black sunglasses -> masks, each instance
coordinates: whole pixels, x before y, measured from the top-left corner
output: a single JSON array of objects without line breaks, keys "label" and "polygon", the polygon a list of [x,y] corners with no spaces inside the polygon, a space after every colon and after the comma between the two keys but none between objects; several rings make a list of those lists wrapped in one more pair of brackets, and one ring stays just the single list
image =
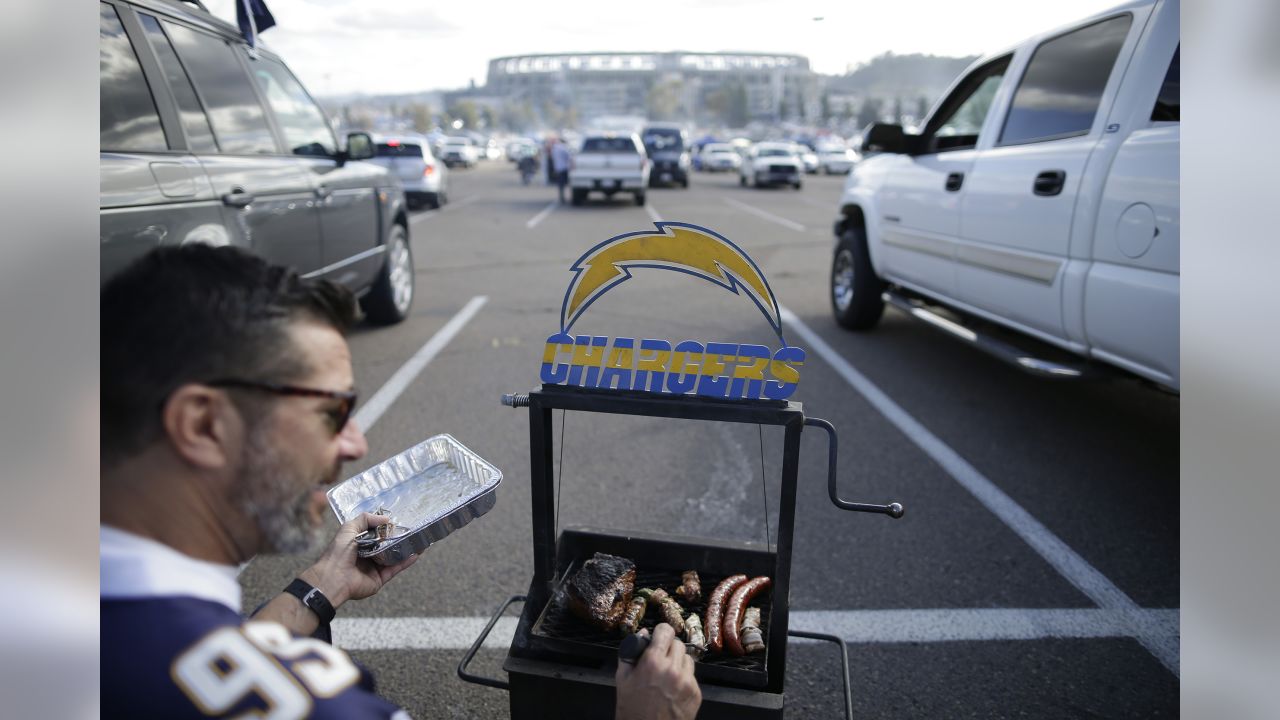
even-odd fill
[{"label": "black sunglasses", "polygon": [[282,384],[229,378],[224,378],[205,383],[209,386],[256,390],[280,395],[329,398],[341,401],[340,405],[330,414],[335,434],[341,432],[347,425],[357,401],[357,393],[353,391],[340,391],[309,388]]}]

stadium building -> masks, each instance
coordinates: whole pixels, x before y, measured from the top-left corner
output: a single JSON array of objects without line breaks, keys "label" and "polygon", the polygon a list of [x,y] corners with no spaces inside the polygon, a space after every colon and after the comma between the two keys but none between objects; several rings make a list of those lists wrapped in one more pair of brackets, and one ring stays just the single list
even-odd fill
[{"label": "stadium building", "polygon": [[584,121],[611,116],[645,116],[656,103],[670,109],[680,118],[704,120],[741,88],[745,93],[746,120],[777,120],[782,113],[791,118],[802,114],[812,117],[818,107],[820,90],[819,77],[810,70],[808,58],[798,55],[757,53],[636,52],[632,53],[572,53],[525,55],[496,58],[490,61],[485,94],[519,102],[526,100],[534,104],[549,100],[563,107],[573,106]]}]

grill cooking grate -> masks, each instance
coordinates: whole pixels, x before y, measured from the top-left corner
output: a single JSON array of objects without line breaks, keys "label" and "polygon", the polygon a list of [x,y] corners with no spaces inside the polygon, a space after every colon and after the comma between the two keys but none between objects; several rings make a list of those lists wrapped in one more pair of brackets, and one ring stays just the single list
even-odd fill
[{"label": "grill cooking grate", "polygon": [[[615,657],[624,634],[623,630],[604,631],[590,625],[569,611],[561,580],[561,587],[555,594],[532,629],[532,635],[552,642],[561,650],[599,658]],[[719,653],[709,651],[697,662],[696,671],[700,679],[761,686],[767,682],[767,650],[739,657],[726,651]],[[647,569],[637,566],[635,588],[662,588],[672,595],[686,612],[693,611],[704,619],[708,596],[727,575],[705,575],[699,572],[704,597],[696,603],[686,603],[673,592],[681,583],[681,572]],[[767,647],[770,629],[772,594],[770,590],[755,598],[751,604],[761,609],[761,631]],[[640,625],[651,630],[661,621],[661,613],[651,605]],[[578,570],[576,562],[563,574],[566,579]]]}]

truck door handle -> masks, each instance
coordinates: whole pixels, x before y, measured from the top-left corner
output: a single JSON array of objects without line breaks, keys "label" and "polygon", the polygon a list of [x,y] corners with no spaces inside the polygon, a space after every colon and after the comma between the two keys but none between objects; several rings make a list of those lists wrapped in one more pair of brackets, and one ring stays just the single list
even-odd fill
[{"label": "truck door handle", "polygon": [[1066,172],[1062,170],[1050,170],[1039,173],[1034,180],[1033,189],[1034,194],[1038,196],[1055,196],[1061,193],[1065,184]]},{"label": "truck door handle", "polygon": [[247,206],[253,202],[255,198],[252,194],[247,192],[242,188],[236,187],[229,193],[223,194],[221,197],[223,203],[228,206],[238,208],[242,208]]},{"label": "truck door handle", "polygon": [[320,185],[315,189],[315,193],[316,197],[320,199],[324,199],[328,197],[332,192],[329,187],[324,185]]},{"label": "truck door handle", "polygon": [[951,192],[955,192],[961,189],[964,177],[964,173],[958,172],[954,172],[947,175],[945,186],[946,191]]}]

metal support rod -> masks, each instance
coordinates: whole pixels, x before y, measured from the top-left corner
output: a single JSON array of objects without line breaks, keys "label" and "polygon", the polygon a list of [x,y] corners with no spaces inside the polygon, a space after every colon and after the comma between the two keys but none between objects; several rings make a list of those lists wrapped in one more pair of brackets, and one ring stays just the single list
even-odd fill
[{"label": "metal support rod", "polygon": [[825,641],[836,643],[839,647],[842,666],[842,675],[845,704],[845,716],[848,720],[852,720],[853,714],[850,673],[847,646],[843,638],[835,635],[797,630],[788,630],[788,636]]},{"label": "metal support rod", "polygon": [[828,492],[831,502],[837,507],[844,510],[885,514],[895,519],[903,517],[904,509],[900,503],[894,502],[884,505],[851,502],[840,499],[838,495],[837,482],[837,436],[834,426],[826,420],[811,417],[805,419],[804,425],[818,427],[826,431],[829,443],[828,454]]},{"label": "metal support rod", "polygon": [[472,674],[467,671],[467,667],[479,650],[495,625],[501,618],[508,607],[514,602],[527,600],[525,595],[513,595],[501,605],[469,649],[464,655],[457,668],[457,674],[463,681],[509,691],[510,687],[508,682]]}]

